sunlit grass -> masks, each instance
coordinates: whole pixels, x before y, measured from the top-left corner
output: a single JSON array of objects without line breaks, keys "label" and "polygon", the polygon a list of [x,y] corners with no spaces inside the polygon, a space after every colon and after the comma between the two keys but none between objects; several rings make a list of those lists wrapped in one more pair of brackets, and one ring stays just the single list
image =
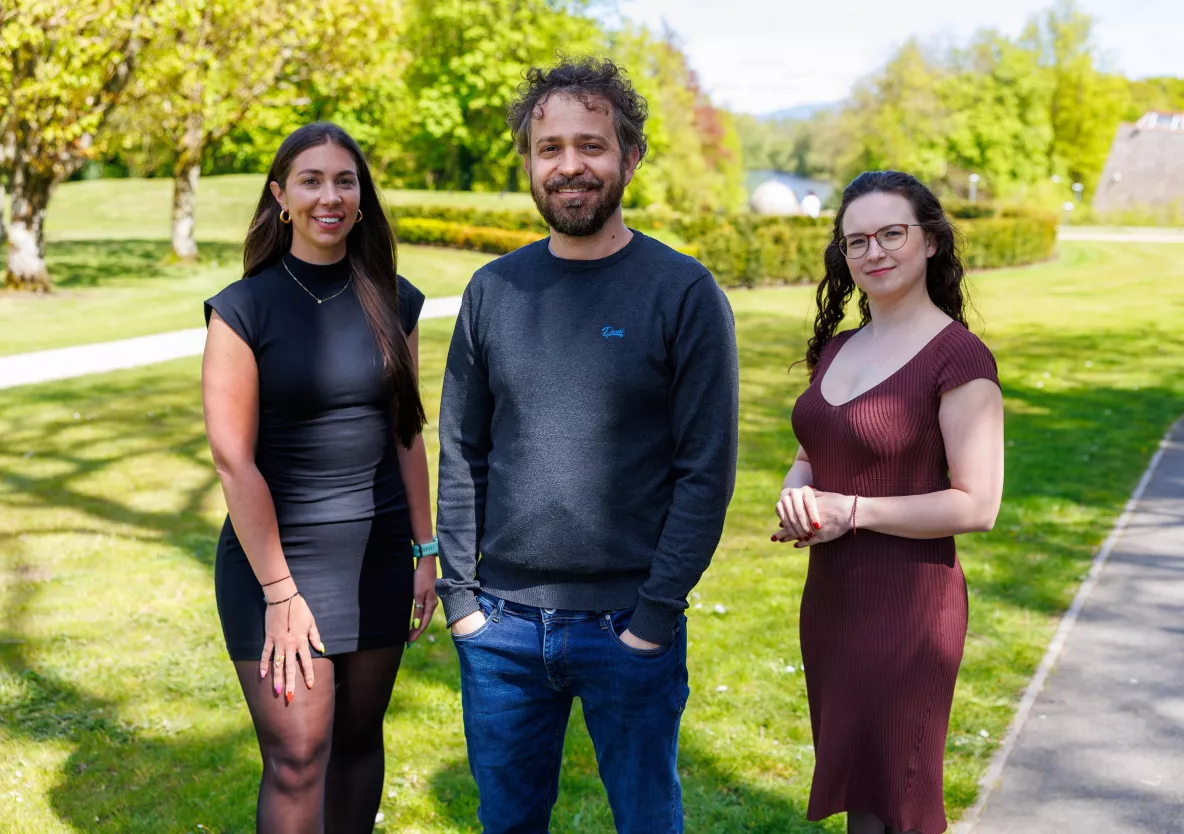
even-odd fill
[{"label": "sunlit grass", "polygon": [[[5,392],[0,404],[0,784],[0,831],[50,832],[249,832],[259,765],[249,720],[221,642],[212,589],[212,558],[223,507],[202,432],[196,359]],[[1062,613],[1167,426],[1184,410],[1184,250],[1171,246],[1064,244],[1059,262],[974,275],[975,328],[999,359],[1007,412],[1007,485],[1003,510],[993,533],[964,537],[959,544],[970,588],[970,628],[946,753],[946,798],[952,819],[973,801],[976,786]],[[692,600],[689,624],[692,695],[683,724],[682,762],[689,832],[841,832],[841,819],[811,825],[803,820],[813,760],[797,630],[805,557],[768,543],[773,500],[795,445],[788,417],[805,375],[785,369],[801,353],[809,322],[810,289],[781,288],[731,293],[741,344],[743,410],[739,481],[719,553]],[[455,654],[437,621],[427,642],[409,652],[387,719],[388,762],[381,831],[475,832],[476,797],[465,761]],[[568,735],[563,784],[552,830],[566,834],[612,830],[590,743],[577,719]],[[450,322],[423,324],[424,391],[434,421]],[[426,432],[435,470],[435,423]]]}]

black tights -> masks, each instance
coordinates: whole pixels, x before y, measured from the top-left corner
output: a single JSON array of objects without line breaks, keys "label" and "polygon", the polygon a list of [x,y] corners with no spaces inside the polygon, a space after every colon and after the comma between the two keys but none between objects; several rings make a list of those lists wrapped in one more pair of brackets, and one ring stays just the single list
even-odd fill
[{"label": "black tights", "polygon": [[847,818],[847,834],[914,834],[914,832],[903,832],[885,825],[874,814],[863,812],[849,812]]},{"label": "black tights", "polygon": [[380,801],[384,775],[383,721],[404,648],[400,646],[314,659],[315,688],[305,689],[299,671],[292,703],[275,694],[271,671],[266,679],[260,679],[258,661],[240,661],[234,663],[255,726],[264,768],[258,797],[256,830],[261,834],[322,834],[371,833]]}]

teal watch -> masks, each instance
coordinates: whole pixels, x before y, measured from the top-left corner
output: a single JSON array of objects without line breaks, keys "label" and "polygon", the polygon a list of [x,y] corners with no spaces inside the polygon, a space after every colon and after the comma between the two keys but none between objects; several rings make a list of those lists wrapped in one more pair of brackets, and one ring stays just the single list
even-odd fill
[{"label": "teal watch", "polygon": [[428,556],[435,556],[439,553],[438,538],[434,536],[430,543],[420,544],[413,543],[412,548],[413,556],[418,564],[418,559]]}]

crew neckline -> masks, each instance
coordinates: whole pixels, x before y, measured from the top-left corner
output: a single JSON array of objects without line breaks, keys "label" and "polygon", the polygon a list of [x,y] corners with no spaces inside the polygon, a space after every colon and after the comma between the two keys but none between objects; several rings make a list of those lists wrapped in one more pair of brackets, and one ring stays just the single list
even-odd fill
[{"label": "crew neckline", "polygon": [[588,271],[606,268],[617,263],[630,255],[640,247],[641,241],[647,237],[631,227],[632,238],[625,246],[613,253],[603,258],[590,260],[562,258],[554,254],[549,247],[550,236],[542,241],[546,258],[559,268],[565,271]]},{"label": "crew neckline", "polygon": [[348,279],[350,272],[348,255],[336,262],[329,264],[313,264],[299,259],[290,252],[286,252],[280,259],[279,269],[283,271],[285,266],[302,282],[323,285],[333,284]]}]

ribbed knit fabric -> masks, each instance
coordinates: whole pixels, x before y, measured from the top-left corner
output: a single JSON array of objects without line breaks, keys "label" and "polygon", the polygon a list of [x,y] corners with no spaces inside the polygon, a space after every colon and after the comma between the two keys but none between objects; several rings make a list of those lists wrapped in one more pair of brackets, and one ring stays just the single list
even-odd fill
[{"label": "ribbed knit fabric", "polygon": [[[818,820],[843,811],[869,812],[894,829],[934,834],[947,830],[943,799],[943,758],[951,704],[967,626],[967,590],[953,539],[915,540],[862,530],[810,549],[808,574],[801,605],[800,633],[816,758],[807,819]],[[840,333],[827,346],[807,390],[799,397],[792,415],[794,431],[810,459],[816,490],[872,497],[926,494],[951,487],[938,415],[942,393],[979,377],[998,382],[995,361],[986,346],[963,326],[953,321],[894,375],[846,403],[832,406],[821,396],[820,383],[836,353],[855,331]]]}]

